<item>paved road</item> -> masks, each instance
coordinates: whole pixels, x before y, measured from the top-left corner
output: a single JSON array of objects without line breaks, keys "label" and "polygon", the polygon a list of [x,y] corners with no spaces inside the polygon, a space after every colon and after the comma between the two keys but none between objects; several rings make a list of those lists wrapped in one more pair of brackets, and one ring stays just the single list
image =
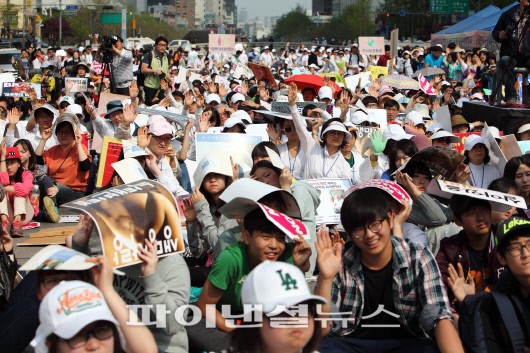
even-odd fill
[{"label": "paved road", "polygon": [[[44,247],[42,246],[18,246],[19,243],[23,242],[29,238],[29,235],[37,232],[43,229],[50,229],[67,226],[74,226],[76,223],[52,223],[40,222],[40,227],[25,231],[24,232],[24,238],[15,238],[15,244],[17,244],[14,250],[17,261],[19,265],[24,264],[27,260],[41,249]],[[78,214],[80,213],[75,211],[75,210],[63,208],[59,208],[59,213],[62,215],[67,215]]]}]

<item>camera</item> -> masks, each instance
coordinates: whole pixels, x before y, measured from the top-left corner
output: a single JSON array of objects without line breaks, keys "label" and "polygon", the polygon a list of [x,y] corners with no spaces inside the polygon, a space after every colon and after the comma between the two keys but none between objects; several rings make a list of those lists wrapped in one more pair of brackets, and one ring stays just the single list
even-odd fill
[{"label": "camera", "polygon": [[103,62],[106,63],[110,63],[112,60],[114,53],[113,46],[118,42],[119,38],[116,36],[104,36],[102,42],[101,46],[101,50],[103,57]]}]

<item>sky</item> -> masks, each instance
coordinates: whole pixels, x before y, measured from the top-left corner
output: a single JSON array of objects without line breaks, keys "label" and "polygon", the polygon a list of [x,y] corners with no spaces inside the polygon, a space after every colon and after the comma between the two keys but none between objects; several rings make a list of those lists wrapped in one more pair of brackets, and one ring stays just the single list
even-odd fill
[{"label": "sky", "polygon": [[249,18],[253,18],[258,17],[263,21],[263,16],[280,16],[287,13],[295,7],[299,2],[305,9],[311,9],[312,0],[236,0],[236,5],[239,11],[240,8],[246,8],[248,13]]}]

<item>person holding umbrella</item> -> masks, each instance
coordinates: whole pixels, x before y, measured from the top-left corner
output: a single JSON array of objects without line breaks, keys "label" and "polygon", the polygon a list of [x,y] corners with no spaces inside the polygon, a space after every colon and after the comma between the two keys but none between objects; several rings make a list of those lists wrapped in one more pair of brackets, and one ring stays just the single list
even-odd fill
[{"label": "person holding umbrella", "polygon": [[320,144],[313,137],[318,134],[314,131],[311,135],[307,130],[304,118],[300,115],[296,106],[296,102],[298,90],[295,84],[291,84],[288,93],[288,99],[295,128],[300,140],[302,150],[305,152],[307,160],[305,174],[305,179],[336,178],[347,178],[353,180],[352,169],[347,161],[342,157],[341,148],[353,137],[340,119],[329,119],[323,124],[319,138]]}]

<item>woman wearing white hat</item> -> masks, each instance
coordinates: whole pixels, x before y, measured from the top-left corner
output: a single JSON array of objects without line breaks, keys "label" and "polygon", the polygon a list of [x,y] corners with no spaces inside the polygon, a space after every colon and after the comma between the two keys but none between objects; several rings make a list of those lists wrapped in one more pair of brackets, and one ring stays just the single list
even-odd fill
[{"label": "woman wearing white hat", "polygon": [[97,352],[104,353],[118,353],[126,351],[130,353],[154,353],[158,351],[154,338],[147,328],[140,323],[135,325],[128,325],[127,322],[140,322],[133,312],[128,310],[124,302],[113,288],[112,283],[112,270],[109,263],[104,257],[87,260],[99,264],[94,271],[94,276],[97,287],[86,282],[76,280],[70,281],[63,281],[46,294],[39,307],[39,317],[40,323],[35,336],[31,343],[37,353]]},{"label": "woman wearing white hat", "polygon": [[465,163],[468,164],[471,173],[470,178],[473,186],[486,189],[492,181],[501,177],[500,173],[496,167],[488,164],[490,160],[489,151],[485,144],[484,139],[477,135],[469,135],[464,142],[464,155],[466,158]]},{"label": "woman wearing white hat", "polygon": [[295,127],[301,143],[301,148],[306,154],[307,159],[305,174],[305,179],[332,178],[342,178],[353,179],[352,170],[347,161],[342,157],[341,148],[352,136],[340,119],[331,119],[324,123],[319,137],[322,142],[319,144],[312,138],[316,133],[311,134],[307,131],[304,118],[300,115],[296,106],[297,90],[296,85],[292,84],[289,89],[288,96],[291,113]]}]

